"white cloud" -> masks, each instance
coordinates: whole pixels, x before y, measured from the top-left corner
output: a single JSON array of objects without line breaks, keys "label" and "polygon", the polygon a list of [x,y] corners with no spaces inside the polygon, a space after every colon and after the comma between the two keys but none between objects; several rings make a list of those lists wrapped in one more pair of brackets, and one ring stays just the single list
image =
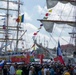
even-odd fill
[{"label": "white cloud", "polygon": [[37,27],[30,23],[26,23],[24,26],[24,30],[29,30],[27,31],[33,32],[37,30]]},{"label": "white cloud", "polygon": [[[17,9],[18,6],[16,6],[18,5],[10,2],[9,4],[9,8],[12,9]],[[6,8],[7,6],[7,2],[2,2],[2,7]]]},{"label": "white cloud", "polygon": [[39,4],[38,6],[37,4],[36,9],[38,12],[38,13],[42,14],[40,13],[45,14],[46,12],[46,7],[42,8]]},{"label": "white cloud", "polygon": [[24,12],[24,14],[25,20],[30,21],[32,20],[30,15],[26,12]]}]

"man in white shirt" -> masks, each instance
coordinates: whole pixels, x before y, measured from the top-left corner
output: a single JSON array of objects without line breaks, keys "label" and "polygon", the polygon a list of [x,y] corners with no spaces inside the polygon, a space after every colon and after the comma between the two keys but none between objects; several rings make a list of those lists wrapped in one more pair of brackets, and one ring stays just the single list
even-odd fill
[{"label": "man in white shirt", "polygon": [[34,67],[32,66],[30,66],[29,75],[33,75],[33,71]]},{"label": "man in white shirt", "polygon": [[11,64],[10,69],[10,75],[15,75],[16,72],[13,64]]}]

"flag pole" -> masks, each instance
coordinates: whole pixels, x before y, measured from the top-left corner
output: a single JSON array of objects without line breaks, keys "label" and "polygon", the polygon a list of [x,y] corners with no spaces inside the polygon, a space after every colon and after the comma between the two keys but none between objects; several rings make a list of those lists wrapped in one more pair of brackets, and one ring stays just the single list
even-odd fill
[{"label": "flag pole", "polygon": [[6,55],[7,53],[7,48],[8,36],[8,27],[9,15],[9,0],[7,0],[7,26],[5,38],[6,40],[5,52]]},{"label": "flag pole", "polygon": [[[19,29],[18,25],[19,27],[19,22],[17,22],[17,39],[16,44],[16,48],[15,52],[17,53],[18,49],[18,41],[19,43],[18,38],[19,33]],[[20,10],[20,0],[18,0],[18,16],[19,18]]]}]

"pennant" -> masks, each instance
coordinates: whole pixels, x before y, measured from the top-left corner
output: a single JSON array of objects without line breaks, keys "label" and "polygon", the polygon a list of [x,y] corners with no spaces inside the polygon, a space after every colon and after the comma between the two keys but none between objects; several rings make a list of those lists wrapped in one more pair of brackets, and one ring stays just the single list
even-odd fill
[{"label": "pennant", "polygon": [[46,12],[45,16],[49,16],[48,12],[47,14]]},{"label": "pennant", "polygon": [[37,33],[34,33],[34,35],[37,35]]},{"label": "pennant", "polygon": [[42,24],[39,26],[43,26],[43,24]]},{"label": "pennant", "polygon": [[32,50],[31,53],[33,55],[35,55],[35,50]]},{"label": "pennant", "polygon": [[47,12],[52,12],[52,9],[51,9]]},{"label": "pennant", "polygon": [[58,61],[59,59],[60,63],[65,65],[64,61],[62,57],[62,54],[60,44],[58,40],[58,42],[57,53]]},{"label": "pennant", "polygon": [[39,32],[38,30],[37,33]]},{"label": "pennant", "polygon": [[45,17],[42,19],[47,19],[49,17]]}]

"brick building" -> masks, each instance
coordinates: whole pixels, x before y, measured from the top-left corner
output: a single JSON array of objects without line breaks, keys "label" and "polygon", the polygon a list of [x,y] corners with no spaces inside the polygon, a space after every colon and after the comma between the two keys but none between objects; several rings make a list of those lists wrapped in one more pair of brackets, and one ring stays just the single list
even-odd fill
[{"label": "brick building", "polygon": [[61,45],[62,52],[65,53],[69,54],[73,54],[73,53],[75,50],[75,46],[72,44],[68,44],[64,45]]}]

